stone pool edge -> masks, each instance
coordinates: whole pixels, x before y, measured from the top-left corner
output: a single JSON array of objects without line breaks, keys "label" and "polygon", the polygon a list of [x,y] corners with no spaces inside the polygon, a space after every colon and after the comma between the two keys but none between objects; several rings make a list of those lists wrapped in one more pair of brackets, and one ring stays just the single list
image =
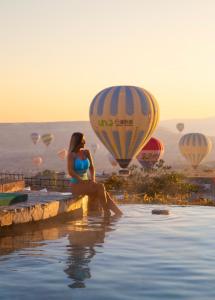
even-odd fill
[{"label": "stone pool edge", "polygon": [[82,217],[88,214],[88,196],[81,196],[77,198],[66,198],[56,200],[54,199],[50,201],[43,203],[38,202],[28,206],[24,207],[17,207],[17,206],[13,208],[12,206],[7,209],[0,210],[0,231],[6,228],[12,227],[19,224],[31,224],[40,221],[52,220],[59,217],[65,217],[69,215],[69,217]]}]

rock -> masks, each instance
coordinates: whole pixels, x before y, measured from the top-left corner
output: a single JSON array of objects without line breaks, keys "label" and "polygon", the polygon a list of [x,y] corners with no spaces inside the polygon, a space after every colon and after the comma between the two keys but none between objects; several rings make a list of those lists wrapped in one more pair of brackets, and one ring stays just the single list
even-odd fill
[{"label": "rock", "polygon": [[153,209],[152,212],[152,214],[163,215],[169,215],[169,210],[161,209]]}]

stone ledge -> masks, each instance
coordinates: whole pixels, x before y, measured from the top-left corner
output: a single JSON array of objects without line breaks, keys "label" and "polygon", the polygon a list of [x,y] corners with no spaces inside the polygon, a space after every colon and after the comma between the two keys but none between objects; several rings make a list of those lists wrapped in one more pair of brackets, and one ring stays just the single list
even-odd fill
[{"label": "stone ledge", "polygon": [[56,217],[64,215],[69,213],[75,215],[79,214],[79,216],[83,216],[87,215],[88,207],[88,196],[82,196],[78,198],[69,198],[55,199],[54,194],[52,199],[50,199],[50,193],[48,201],[44,201],[45,195],[43,201],[31,202],[27,203],[23,206],[16,205],[12,206],[4,207],[0,210],[0,228],[2,229],[9,226],[26,223],[41,221],[47,220]]},{"label": "stone ledge", "polygon": [[19,181],[17,181],[5,183],[1,183],[0,186],[0,192],[15,192],[23,190],[25,186],[25,182],[21,180]]}]

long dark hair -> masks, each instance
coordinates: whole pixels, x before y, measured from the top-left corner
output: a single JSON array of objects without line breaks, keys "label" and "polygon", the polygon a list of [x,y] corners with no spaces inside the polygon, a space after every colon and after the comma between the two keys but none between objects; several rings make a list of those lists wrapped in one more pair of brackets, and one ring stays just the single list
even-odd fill
[{"label": "long dark hair", "polygon": [[77,152],[76,151],[82,140],[84,136],[84,134],[79,132],[74,132],[71,137],[70,142],[69,149],[69,153],[73,152]]}]

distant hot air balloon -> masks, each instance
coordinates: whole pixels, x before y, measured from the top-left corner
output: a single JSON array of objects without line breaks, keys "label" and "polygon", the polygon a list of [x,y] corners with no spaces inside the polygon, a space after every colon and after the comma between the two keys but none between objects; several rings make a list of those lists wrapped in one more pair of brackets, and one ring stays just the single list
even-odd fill
[{"label": "distant hot air balloon", "polygon": [[137,159],[140,164],[145,168],[148,169],[152,168],[159,159],[160,159],[164,152],[164,147],[163,143],[159,140],[155,138],[152,137],[148,142],[142,149],[137,156]]},{"label": "distant hot air balloon", "polygon": [[38,156],[34,157],[33,156],[32,162],[34,165],[39,166],[43,163],[43,161],[42,157]]},{"label": "distant hot air balloon", "polygon": [[181,153],[191,164],[193,168],[197,168],[200,163],[206,156],[211,150],[212,146],[211,140],[207,137],[204,135],[200,133],[190,133],[181,137],[181,138],[179,142],[179,148]]},{"label": "distant hot air balloon", "polygon": [[99,144],[95,143],[94,143],[90,145],[90,147],[94,155],[95,155],[96,152],[99,148]]},{"label": "distant hot air balloon", "polygon": [[38,143],[40,139],[40,135],[38,133],[34,132],[32,133],[31,134],[31,138],[34,144],[37,144]]},{"label": "distant hot air balloon", "polygon": [[110,163],[113,167],[116,167],[118,163],[117,162],[113,156],[109,153],[108,155],[108,159]]},{"label": "distant hot air balloon", "polygon": [[54,139],[54,135],[49,133],[45,134],[43,134],[41,138],[43,142],[46,146],[49,146],[53,139]]},{"label": "distant hot air balloon", "polygon": [[176,126],[177,130],[180,132],[182,132],[184,129],[184,123],[178,123]]},{"label": "distant hot air balloon", "polygon": [[114,157],[122,168],[126,168],[130,162],[147,142],[150,138],[157,125],[159,117],[159,110],[158,105],[154,97],[147,91],[145,89],[133,86],[116,86],[114,87],[106,88],[96,95],[90,106],[90,121],[93,129],[98,137],[109,151]]},{"label": "distant hot air balloon", "polygon": [[62,149],[58,151],[57,154],[59,158],[63,160],[66,159],[68,152],[66,149]]}]

